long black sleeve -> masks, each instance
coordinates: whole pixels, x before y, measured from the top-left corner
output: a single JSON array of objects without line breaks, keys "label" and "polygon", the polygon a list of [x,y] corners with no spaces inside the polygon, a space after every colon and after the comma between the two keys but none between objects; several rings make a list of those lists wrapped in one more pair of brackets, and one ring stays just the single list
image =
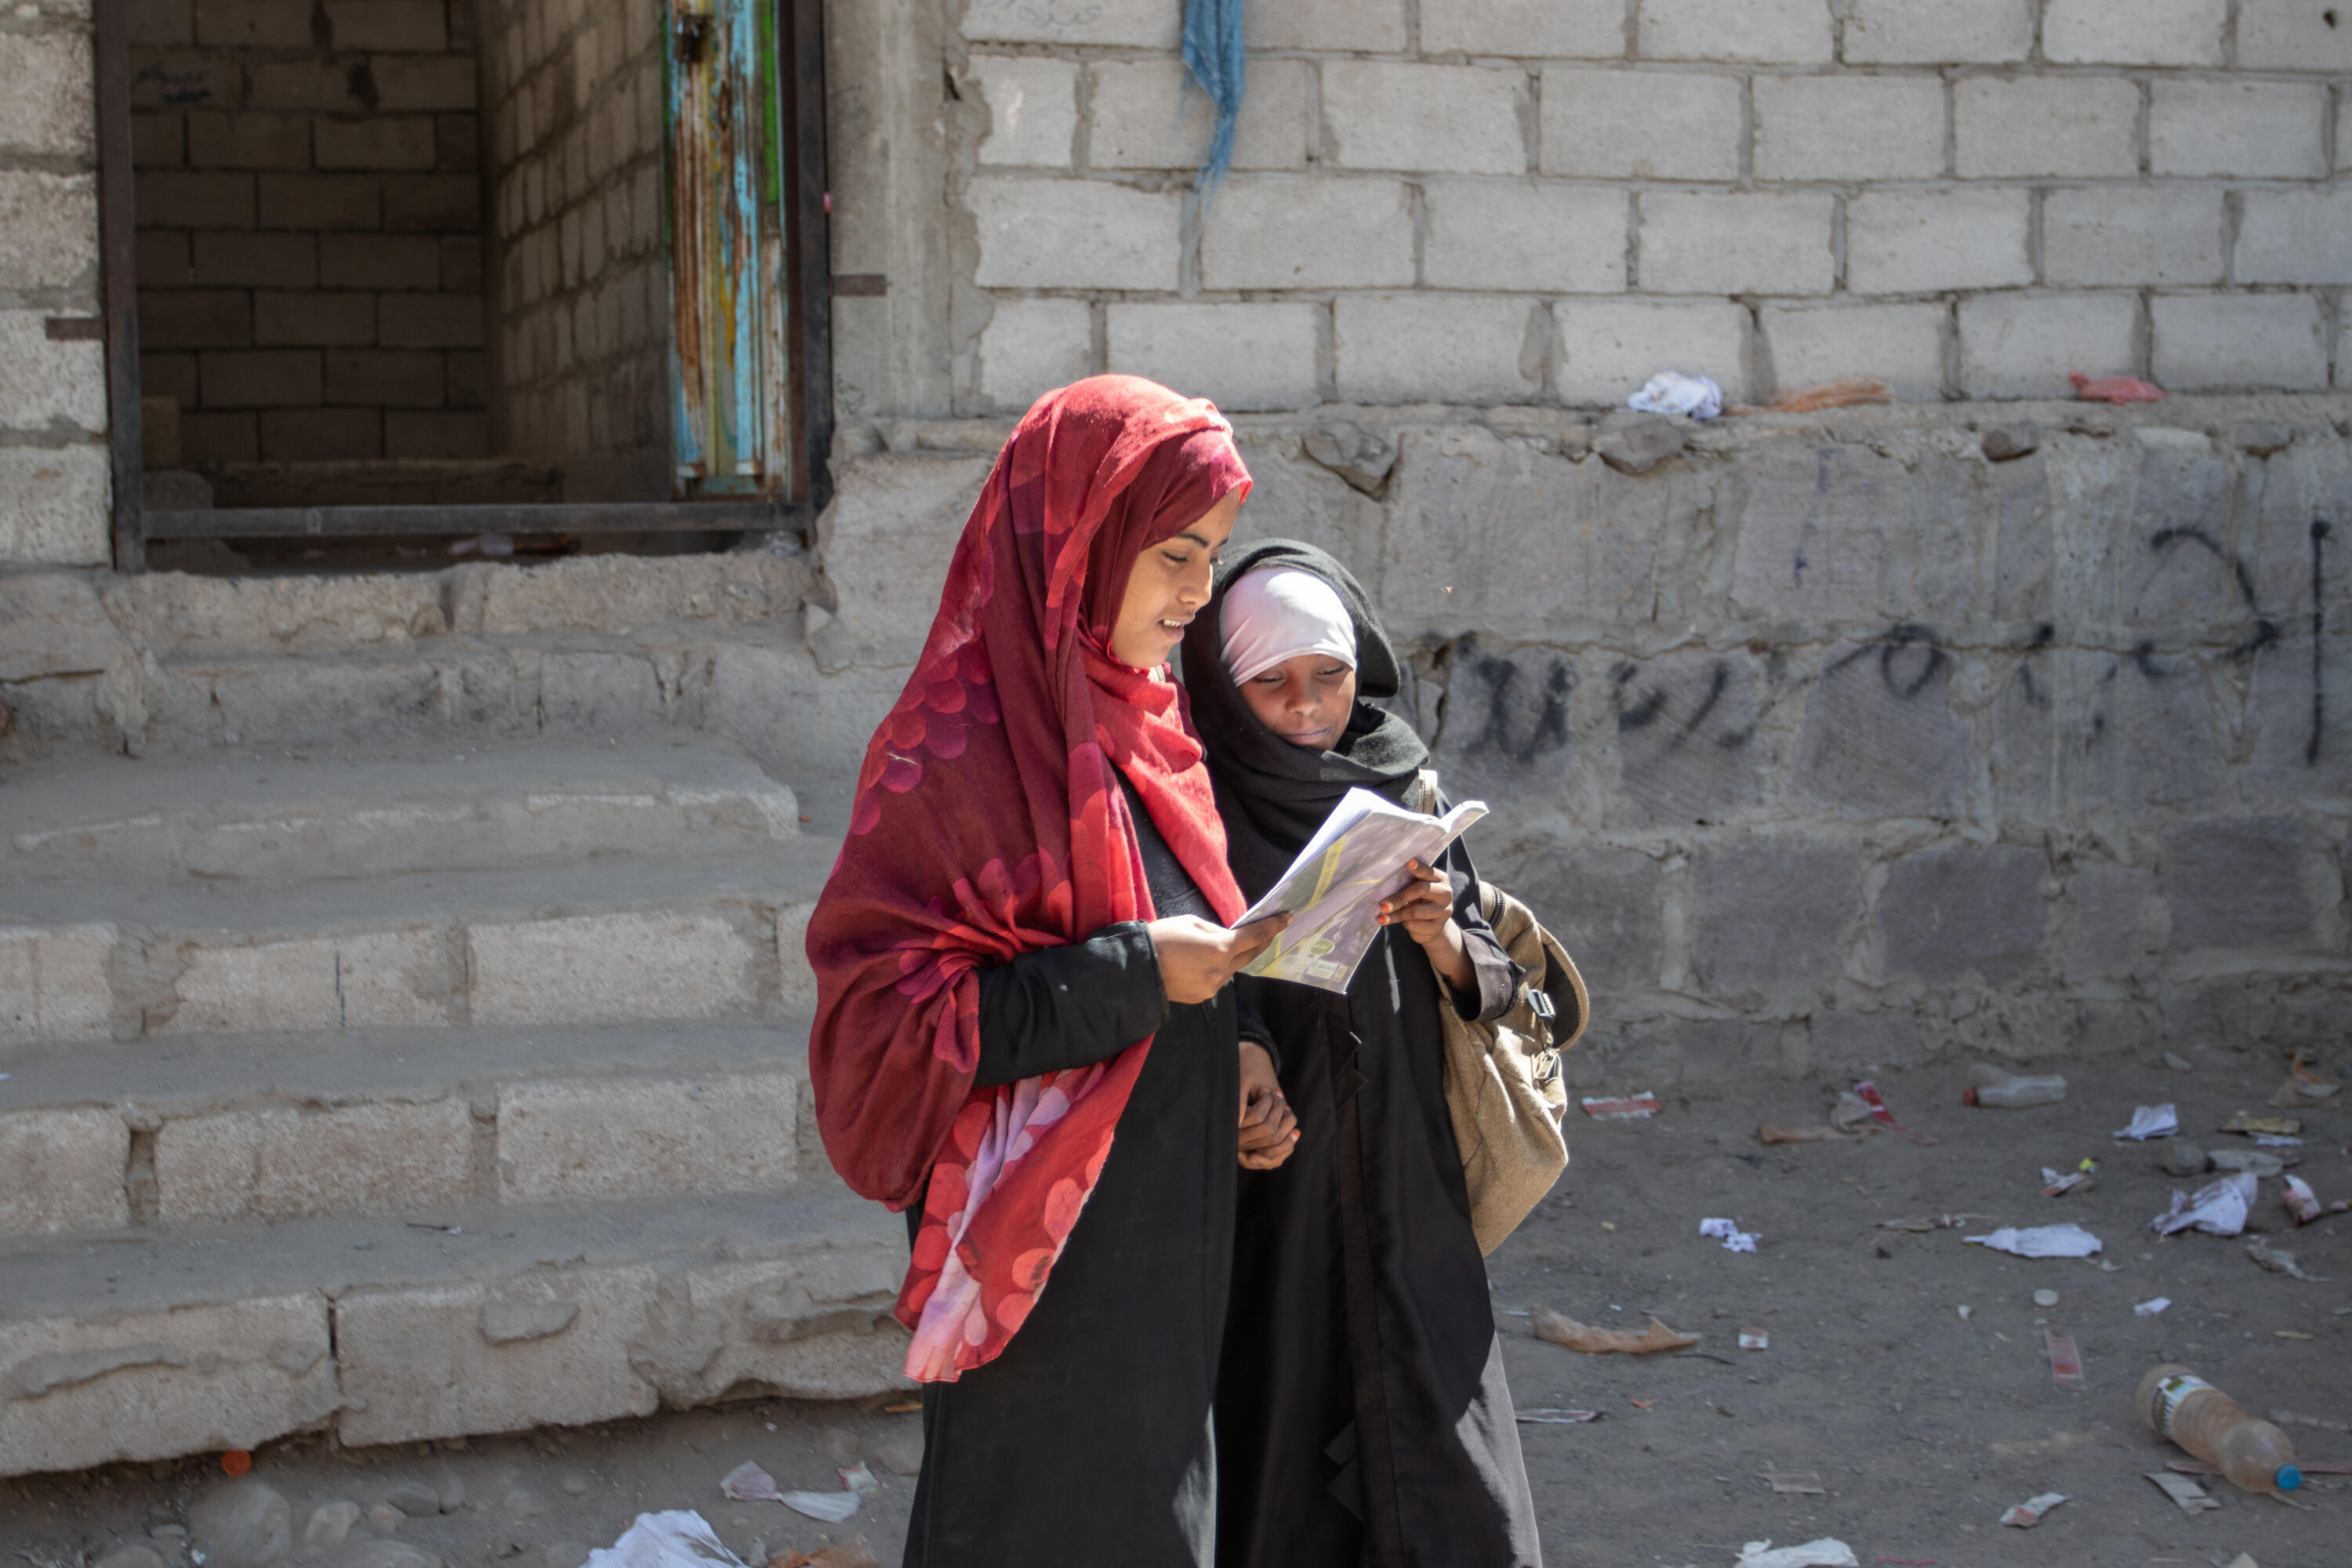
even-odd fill
[{"label": "long black sleeve", "polygon": [[1105,927],[1082,942],[1026,952],[980,975],[980,1058],[973,1081],[985,1088],[1102,1061],[1158,1031],[1169,1011],[1153,944],[1143,922],[1123,922]]},{"label": "long black sleeve", "polygon": [[1465,954],[1474,967],[1476,993],[1444,987],[1457,1013],[1465,1022],[1489,1022],[1503,1016],[1514,1004],[1526,972],[1502,948],[1480,907],[1480,883],[1467,854],[1457,839],[1442,858],[1440,867],[1448,872],[1454,892],[1454,919],[1464,934]]}]

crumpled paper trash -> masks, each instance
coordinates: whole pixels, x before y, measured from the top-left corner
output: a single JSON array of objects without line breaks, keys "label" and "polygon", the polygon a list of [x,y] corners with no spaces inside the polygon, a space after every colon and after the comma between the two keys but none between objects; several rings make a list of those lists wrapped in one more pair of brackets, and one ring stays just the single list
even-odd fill
[{"label": "crumpled paper trash", "polygon": [[2114,1139],[2140,1141],[2174,1135],[2179,1130],[2175,1104],[2166,1103],[2158,1105],[2136,1107],[2128,1126],[2111,1134]]},{"label": "crumpled paper trash", "polygon": [[1735,1568],[1860,1568],[1856,1558],[1848,1544],[1832,1538],[1822,1538],[1807,1543],[1774,1549],[1769,1541],[1746,1542],[1741,1551]]},{"label": "crumpled paper trash", "polygon": [[2003,1227],[1983,1236],[1963,1237],[1963,1244],[1984,1246],[1990,1249],[2025,1258],[2086,1258],[2104,1249],[2101,1240],[2074,1224],[2024,1228]]},{"label": "crumpled paper trash", "polygon": [[1760,1233],[1745,1233],[1738,1230],[1734,1220],[1727,1218],[1702,1218],[1698,1233],[1703,1237],[1722,1239],[1725,1249],[1738,1253],[1755,1253]]},{"label": "crumpled paper trash", "polygon": [[1692,376],[1671,371],[1655,374],[1641,391],[1630,397],[1626,405],[1633,411],[1670,415],[1684,415],[1702,420],[1718,416],[1724,408],[1721,389],[1713,379],[1704,376]]},{"label": "crumpled paper trash", "polygon": [[2160,1235],[2169,1236],[2191,1227],[2210,1234],[2227,1237],[2242,1234],[2258,1190],[2257,1179],[2252,1173],[2239,1172],[2223,1177],[2199,1190],[2192,1197],[2174,1190],[2169,1209],[2151,1221],[2151,1227]]},{"label": "crumpled paper trash", "polygon": [[612,1547],[591,1551],[586,1568],[745,1568],[740,1560],[719,1542],[710,1525],[692,1510],[640,1514]]}]

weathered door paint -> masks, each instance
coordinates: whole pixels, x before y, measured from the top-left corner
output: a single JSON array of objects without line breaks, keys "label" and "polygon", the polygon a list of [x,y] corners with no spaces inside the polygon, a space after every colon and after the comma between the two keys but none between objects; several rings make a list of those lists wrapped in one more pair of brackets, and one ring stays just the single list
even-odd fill
[{"label": "weathered door paint", "polygon": [[784,289],[782,160],[775,0],[666,0],[665,100],[667,196],[665,236],[670,258],[675,406],[676,493],[681,497],[761,494],[787,497],[793,492],[789,358],[789,295]]}]

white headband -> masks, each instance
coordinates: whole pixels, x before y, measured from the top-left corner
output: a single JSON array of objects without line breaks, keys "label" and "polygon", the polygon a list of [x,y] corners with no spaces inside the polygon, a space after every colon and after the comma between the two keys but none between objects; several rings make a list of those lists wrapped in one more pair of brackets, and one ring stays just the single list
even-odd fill
[{"label": "white headband", "polygon": [[1318,574],[1293,567],[1271,566],[1249,572],[1226,591],[1219,617],[1225,664],[1235,683],[1246,682],[1275,665],[1303,654],[1323,654],[1355,668],[1359,661],[1354,621],[1336,589]]}]

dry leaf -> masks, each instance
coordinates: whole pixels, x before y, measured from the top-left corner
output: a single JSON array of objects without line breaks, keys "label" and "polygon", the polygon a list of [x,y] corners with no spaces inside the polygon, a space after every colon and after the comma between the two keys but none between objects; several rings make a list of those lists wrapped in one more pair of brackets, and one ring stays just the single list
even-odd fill
[{"label": "dry leaf", "polygon": [[1772,1124],[1759,1124],[1758,1131],[1759,1141],[1766,1144],[1775,1144],[1832,1141],[1841,1136],[1837,1130],[1827,1126],[1786,1126]]},{"label": "dry leaf", "polygon": [[1601,1329],[1586,1325],[1548,1308],[1538,1307],[1533,1310],[1534,1336],[1587,1354],[1617,1353],[1641,1354],[1687,1348],[1699,1342],[1700,1335],[1677,1333],[1653,1316],[1645,1331]]}]

